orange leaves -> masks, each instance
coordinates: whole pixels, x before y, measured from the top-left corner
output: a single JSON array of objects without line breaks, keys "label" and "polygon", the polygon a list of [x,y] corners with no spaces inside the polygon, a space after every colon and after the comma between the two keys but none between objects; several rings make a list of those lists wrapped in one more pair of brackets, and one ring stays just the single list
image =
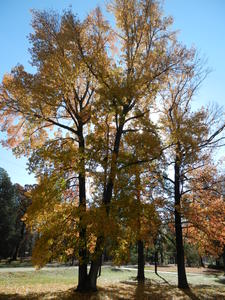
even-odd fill
[{"label": "orange leaves", "polygon": [[90,232],[88,236],[88,241],[87,246],[89,251],[91,255],[93,255],[95,250],[97,238],[96,235],[94,235],[91,231],[90,229]]},{"label": "orange leaves", "polygon": [[202,252],[204,251],[213,254],[218,254],[222,251],[225,244],[225,205],[224,196],[222,196],[220,192],[223,187],[223,178],[218,176],[217,172],[214,166],[209,165],[199,172],[194,172],[195,176],[192,185],[193,191],[187,198],[187,209],[185,209],[185,216],[188,221],[188,225],[185,231],[189,240],[198,245]]},{"label": "orange leaves", "polygon": [[74,253],[74,249],[73,248],[69,248],[65,250],[66,255],[69,257],[73,255]]}]

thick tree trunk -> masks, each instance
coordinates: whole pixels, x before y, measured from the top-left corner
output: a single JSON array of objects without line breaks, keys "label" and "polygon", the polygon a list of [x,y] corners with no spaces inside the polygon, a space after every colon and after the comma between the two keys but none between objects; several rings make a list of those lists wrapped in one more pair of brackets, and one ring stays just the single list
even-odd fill
[{"label": "thick tree trunk", "polygon": [[89,273],[87,277],[86,285],[86,289],[89,291],[97,291],[97,280],[101,266],[102,260],[103,246],[104,242],[104,238],[102,237],[98,237],[96,243],[95,251],[95,255],[96,259],[91,262],[91,265]]},{"label": "thick tree trunk", "polygon": [[84,221],[86,210],[86,194],[85,171],[85,165],[84,152],[85,146],[83,134],[83,126],[81,123],[78,129],[79,145],[80,162],[79,183],[79,200],[80,216],[79,223],[80,227],[79,232],[79,240],[80,244],[79,255],[79,261],[78,282],[77,291],[84,292],[87,290],[87,276],[88,278],[87,269],[87,252],[86,229],[86,224],[85,226]]},{"label": "thick tree trunk", "polygon": [[181,214],[180,212],[181,206],[180,199],[181,201],[180,188],[180,170],[179,159],[180,158],[176,157],[175,168],[175,213],[174,211],[175,217],[175,225],[176,245],[177,269],[178,271],[178,287],[181,288],[186,288],[190,287],[188,285],[185,268],[184,253],[183,239],[182,228]]},{"label": "thick tree trunk", "polygon": [[79,263],[78,280],[78,282],[77,291],[84,292],[86,291],[87,273],[87,264],[85,263]]},{"label": "thick tree trunk", "polygon": [[136,196],[137,207],[138,213],[137,218],[138,224],[137,233],[138,239],[137,243],[138,253],[138,265],[137,278],[138,282],[144,282],[145,278],[144,271],[145,262],[144,251],[144,243],[140,236],[141,228],[141,212],[142,214],[141,207],[141,195],[140,190],[141,186],[140,177],[140,173],[137,169],[136,174],[135,182]]},{"label": "thick tree trunk", "polygon": [[145,280],[144,269],[145,265],[144,250],[144,242],[142,240],[138,240],[137,245],[138,243],[138,267],[137,278],[138,282],[143,282]]},{"label": "thick tree trunk", "polygon": [[[123,124],[121,124],[118,129],[116,135],[114,145],[114,149],[112,155],[112,159],[109,176],[108,175],[108,180],[103,193],[103,197],[102,202],[105,207],[107,215],[108,217],[110,210],[110,206],[116,173],[116,168],[117,160],[119,152],[120,141],[121,139],[123,128]],[[104,246],[104,237],[100,236],[97,238],[94,256],[95,258],[91,263],[91,265],[89,273],[86,278],[85,289],[85,291],[97,291],[97,279],[101,265],[102,258]]]},{"label": "thick tree trunk", "polygon": [[181,216],[179,212],[175,208],[175,221],[176,241],[176,247],[177,259],[178,279],[178,287],[181,288],[188,288],[188,286],[185,268],[184,255],[183,238],[182,233]]},{"label": "thick tree trunk", "polygon": [[87,285],[89,291],[97,291],[97,279],[101,265],[101,256],[100,256],[94,261],[92,261],[90,271],[88,276]]},{"label": "thick tree trunk", "polygon": [[[85,275],[85,279],[80,277],[80,283],[77,288],[76,291],[81,292],[85,292],[83,293],[90,292],[96,292],[97,290],[97,279],[99,272],[101,264],[101,258],[99,258],[91,262],[91,265],[89,273],[86,277]],[[80,274],[82,275],[81,276],[86,273],[84,272]],[[80,270],[82,268],[79,268],[79,272]]]},{"label": "thick tree trunk", "polygon": [[81,208],[80,225],[79,237],[81,246],[80,245],[79,254],[79,264],[78,281],[78,285],[77,290],[83,292],[81,291],[86,291],[87,271],[87,255],[86,234],[86,228],[83,223],[83,220],[86,209],[86,205],[85,184],[85,179],[83,175],[79,174],[79,182],[80,200],[79,207]]}]

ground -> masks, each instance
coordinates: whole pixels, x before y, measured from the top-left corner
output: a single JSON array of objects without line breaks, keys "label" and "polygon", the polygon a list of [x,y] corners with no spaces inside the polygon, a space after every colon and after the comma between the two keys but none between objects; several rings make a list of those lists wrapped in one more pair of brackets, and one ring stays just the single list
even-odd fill
[{"label": "ground", "polygon": [[176,287],[177,280],[176,269],[172,267],[159,268],[159,276],[155,275],[152,267],[146,267],[146,280],[145,284],[139,284],[135,281],[136,271],[133,265],[127,268],[123,267],[119,268],[110,266],[102,267],[102,274],[98,281],[99,292],[92,294],[84,295],[74,292],[77,282],[77,267],[60,267],[50,266],[41,270],[37,271],[28,266],[18,267],[12,266],[9,268],[0,265],[0,299],[61,299],[65,300],[74,299],[80,300],[87,299],[95,300],[114,299],[157,299],[215,299],[225,299],[225,278],[221,272],[205,269],[187,268],[188,280],[192,289],[183,291]]}]

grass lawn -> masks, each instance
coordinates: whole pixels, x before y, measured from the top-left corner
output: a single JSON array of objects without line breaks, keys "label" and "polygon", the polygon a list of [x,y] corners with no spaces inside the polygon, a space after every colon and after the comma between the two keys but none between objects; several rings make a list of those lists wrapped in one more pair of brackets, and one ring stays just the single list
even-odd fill
[{"label": "grass lawn", "polygon": [[73,299],[90,299],[94,300],[113,299],[157,299],[211,299],[225,299],[225,277],[219,274],[209,274],[189,275],[188,279],[192,288],[187,291],[180,290],[175,286],[177,281],[176,274],[159,272],[159,276],[148,270],[146,274],[147,279],[145,284],[138,284],[135,280],[136,270],[127,270],[110,267],[102,267],[102,275],[98,281],[99,291],[93,294],[84,295],[74,292],[77,282],[77,268],[73,267],[63,267],[55,268],[54,267],[36,271],[23,269],[18,272],[12,272],[9,270],[0,271],[0,299],[62,299],[66,300]]}]

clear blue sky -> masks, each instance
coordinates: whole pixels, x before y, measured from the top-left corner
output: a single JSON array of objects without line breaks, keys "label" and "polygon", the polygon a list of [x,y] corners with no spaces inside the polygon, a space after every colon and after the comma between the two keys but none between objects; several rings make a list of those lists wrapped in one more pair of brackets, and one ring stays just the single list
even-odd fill
[{"label": "clear blue sky", "polygon": [[[164,0],[164,9],[165,15],[172,15],[174,18],[174,24],[173,28],[179,30],[179,39],[188,46],[194,45],[199,50],[201,54],[207,57],[208,61],[208,66],[212,69],[212,73],[208,77],[203,84],[195,99],[197,105],[203,105],[212,102],[216,102],[221,105],[225,104],[225,0]],[[12,67],[19,63],[23,64],[28,71],[30,71],[28,50],[29,44],[27,38],[32,29],[30,25],[31,19],[30,9],[52,9],[60,11],[67,8],[71,5],[74,12],[78,14],[81,18],[85,17],[89,10],[94,8],[97,5],[104,7],[104,1],[100,0],[28,0],[4,0],[0,2],[0,40],[1,44],[0,51],[0,81],[2,78],[3,74],[10,71]],[[6,169],[13,183],[27,184],[36,182],[34,177],[26,172],[26,159],[15,159],[10,150],[4,149],[0,145],[0,167]]]}]

